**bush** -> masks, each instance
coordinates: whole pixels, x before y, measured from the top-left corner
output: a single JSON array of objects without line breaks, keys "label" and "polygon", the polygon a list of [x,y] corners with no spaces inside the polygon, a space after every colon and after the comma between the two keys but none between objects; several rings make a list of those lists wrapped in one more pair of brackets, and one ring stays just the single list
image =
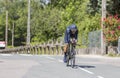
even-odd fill
[{"label": "bush", "polygon": [[104,18],[104,29],[103,29],[105,40],[106,38],[107,43],[109,43],[112,44],[110,43],[114,44],[112,43],[117,42],[118,38],[120,35],[120,18],[118,18],[118,15],[114,15],[116,16],[109,16],[106,18]]}]

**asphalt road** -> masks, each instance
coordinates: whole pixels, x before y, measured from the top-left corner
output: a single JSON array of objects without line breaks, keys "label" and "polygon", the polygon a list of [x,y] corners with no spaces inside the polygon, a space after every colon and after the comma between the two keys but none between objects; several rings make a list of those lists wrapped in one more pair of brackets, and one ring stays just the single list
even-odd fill
[{"label": "asphalt road", "polygon": [[63,56],[57,55],[58,56],[46,55],[38,55],[18,54],[0,54],[0,78],[120,78],[120,58],[111,58],[99,56],[77,56],[76,60],[76,64],[75,68],[68,67],[67,68],[65,63],[63,63]]}]

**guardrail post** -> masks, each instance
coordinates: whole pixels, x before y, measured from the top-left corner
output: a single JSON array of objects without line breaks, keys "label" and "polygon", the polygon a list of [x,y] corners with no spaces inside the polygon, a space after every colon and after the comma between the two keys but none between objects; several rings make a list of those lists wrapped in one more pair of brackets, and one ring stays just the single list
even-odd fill
[{"label": "guardrail post", "polygon": [[56,53],[58,56],[59,52],[59,46],[58,39],[55,44],[56,48]]}]

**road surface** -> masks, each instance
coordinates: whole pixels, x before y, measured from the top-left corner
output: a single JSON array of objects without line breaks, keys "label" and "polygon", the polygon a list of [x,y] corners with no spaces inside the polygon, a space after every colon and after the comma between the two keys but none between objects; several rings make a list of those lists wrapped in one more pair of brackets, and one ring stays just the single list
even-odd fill
[{"label": "road surface", "polygon": [[75,68],[68,67],[67,68],[65,63],[63,63],[63,56],[59,55],[39,55],[21,54],[0,54],[0,78],[120,78],[120,58],[111,58],[99,56],[88,56],[90,55],[84,56],[77,56],[76,60],[76,64]]}]

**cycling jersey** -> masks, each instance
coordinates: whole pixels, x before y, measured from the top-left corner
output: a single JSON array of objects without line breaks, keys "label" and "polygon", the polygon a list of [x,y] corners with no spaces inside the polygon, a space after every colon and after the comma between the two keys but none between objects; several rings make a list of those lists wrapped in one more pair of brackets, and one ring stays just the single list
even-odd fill
[{"label": "cycling jersey", "polygon": [[[77,41],[78,35],[78,30],[76,26],[77,25],[71,24],[73,25],[68,26],[65,32],[64,42],[67,43],[69,43],[71,38],[75,38]],[[72,33],[71,29],[72,31],[72,29],[76,29],[76,31],[73,35]]]}]

